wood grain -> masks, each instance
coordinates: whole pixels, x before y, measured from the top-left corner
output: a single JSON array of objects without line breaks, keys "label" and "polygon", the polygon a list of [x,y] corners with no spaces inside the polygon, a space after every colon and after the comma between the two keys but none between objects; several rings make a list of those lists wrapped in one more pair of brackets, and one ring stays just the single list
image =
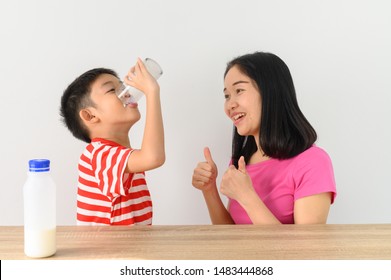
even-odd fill
[{"label": "wood grain", "polygon": [[[86,260],[97,259],[150,259],[193,260],[208,259],[212,260],[259,259],[284,260],[297,259],[301,260],[356,259],[391,259],[391,224],[367,224],[357,225],[350,224],[346,225],[280,225],[264,226],[242,225],[205,225],[183,226],[135,226],[131,227],[113,226],[96,227],[92,226],[58,226],[56,235],[57,239],[57,254],[47,259],[60,259],[67,260],[82,259]],[[23,253],[23,226],[1,226],[0,231],[0,259],[29,259]]]}]

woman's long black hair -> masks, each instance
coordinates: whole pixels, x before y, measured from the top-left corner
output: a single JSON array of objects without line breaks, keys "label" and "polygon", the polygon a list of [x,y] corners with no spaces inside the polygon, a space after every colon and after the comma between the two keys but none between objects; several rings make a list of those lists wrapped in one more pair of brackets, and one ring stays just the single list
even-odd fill
[{"label": "woman's long black hair", "polygon": [[[279,57],[271,53],[259,52],[239,56],[228,63],[224,75],[224,79],[228,72],[232,67],[237,66],[241,72],[254,81],[258,88],[261,97],[262,107],[259,139],[260,147],[267,156],[278,159],[286,159],[291,158],[301,153],[313,145],[317,138],[316,132],[300,110],[297,100],[293,81],[288,67]],[[253,154],[259,149],[253,136],[242,136],[238,134],[236,127],[234,126],[232,146],[232,163],[237,167],[240,156],[244,156],[246,164]]]}]

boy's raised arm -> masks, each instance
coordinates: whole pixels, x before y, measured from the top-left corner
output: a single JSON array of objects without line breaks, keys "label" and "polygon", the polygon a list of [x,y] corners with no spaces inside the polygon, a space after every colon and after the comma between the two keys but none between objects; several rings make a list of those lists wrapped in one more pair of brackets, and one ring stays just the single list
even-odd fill
[{"label": "boy's raised arm", "polygon": [[144,92],[146,99],[146,118],[143,138],[140,150],[134,150],[129,159],[126,170],[126,171],[132,173],[150,170],[161,166],[165,161],[165,155],[164,132],[160,95],[160,88],[154,77],[149,73],[140,58],[137,63],[128,74],[129,79],[128,84]]}]

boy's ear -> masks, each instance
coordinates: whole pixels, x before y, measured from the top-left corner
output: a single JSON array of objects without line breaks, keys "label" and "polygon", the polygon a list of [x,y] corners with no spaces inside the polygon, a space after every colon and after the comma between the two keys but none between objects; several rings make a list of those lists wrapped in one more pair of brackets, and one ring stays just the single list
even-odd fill
[{"label": "boy's ear", "polygon": [[86,125],[87,124],[92,124],[98,122],[99,119],[94,115],[93,111],[89,108],[84,108],[86,109],[82,109],[79,113],[80,117]]}]

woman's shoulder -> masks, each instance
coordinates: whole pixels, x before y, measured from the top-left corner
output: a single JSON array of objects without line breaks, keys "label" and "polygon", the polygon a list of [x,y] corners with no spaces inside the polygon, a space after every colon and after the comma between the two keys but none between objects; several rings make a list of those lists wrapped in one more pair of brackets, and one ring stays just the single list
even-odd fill
[{"label": "woman's shoulder", "polygon": [[304,160],[320,158],[326,159],[329,159],[330,157],[328,153],[322,148],[317,146],[315,144],[297,156],[297,159],[306,159]]},{"label": "woman's shoulder", "polygon": [[322,169],[325,168],[332,168],[332,162],[330,157],[328,153],[322,148],[315,145],[314,145],[309,148],[297,156],[293,159],[294,163],[294,166],[296,166],[296,168],[315,168],[317,167]]},{"label": "woman's shoulder", "polygon": [[333,192],[332,202],[333,202],[336,194],[336,186],[333,167],[331,159],[326,151],[322,148],[313,145],[308,149],[297,156],[292,171],[292,176],[295,183],[297,193],[295,195],[296,199],[306,196],[324,192]]}]

